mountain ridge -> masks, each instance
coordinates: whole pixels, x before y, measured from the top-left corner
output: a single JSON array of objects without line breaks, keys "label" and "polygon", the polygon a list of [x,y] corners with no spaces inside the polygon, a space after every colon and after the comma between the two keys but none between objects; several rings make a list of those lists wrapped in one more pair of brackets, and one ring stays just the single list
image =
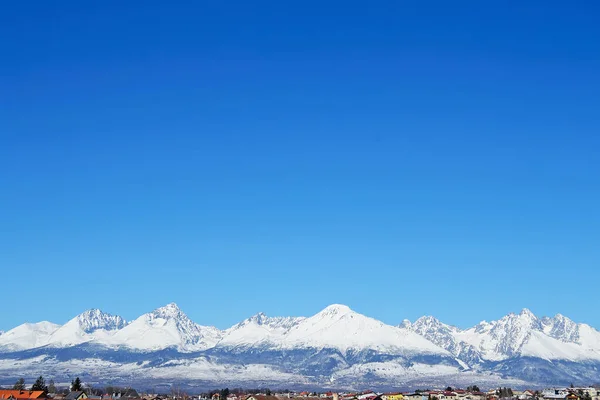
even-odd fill
[{"label": "mountain ridge", "polygon": [[561,383],[586,379],[600,380],[600,332],[588,325],[577,323],[560,314],[539,318],[526,308],[491,322],[483,321],[472,327],[463,329],[444,323],[432,316],[425,316],[393,326],[356,312],[344,305],[334,304],[309,317],[270,317],[260,312],[224,330],[196,324],[173,302],[130,321],[95,309],[85,311],[61,326],[47,322],[20,325],[0,335],[0,378],[31,369],[42,360],[51,373],[59,375],[78,368],[93,375],[102,373],[98,363],[107,365],[107,370],[129,379],[142,371],[149,377],[160,379],[182,378],[205,381],[219,376],[223,379],[235,378],[240,382],[284,381],[292,384],[343,385],[374,382],[381,385],[442,380],[457,382],[467,379],[479,382],[546,382]]}]

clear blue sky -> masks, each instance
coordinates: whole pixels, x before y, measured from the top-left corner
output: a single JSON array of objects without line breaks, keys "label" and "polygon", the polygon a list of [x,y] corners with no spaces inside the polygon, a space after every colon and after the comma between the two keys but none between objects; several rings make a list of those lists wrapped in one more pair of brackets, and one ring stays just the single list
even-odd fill
[{"label": "clear blue sky", "polygon": [[285,2],[212,1],[180,2],[33,2],[7,2],[0,16],[0,266],[4,289],[0,304],[0,329],[44,319],[60,323],[93,306],[131,319],[173,300],[197,322],[224,328],[261,310],[270,315],[309,315],[332,303],[341,303],[391,324],[429,314],[463,327],[527,307],[539,315],[561,313],[600,328],[598,285],[600,254],[600,3],[592,1],[483,2],[479,1]]}]

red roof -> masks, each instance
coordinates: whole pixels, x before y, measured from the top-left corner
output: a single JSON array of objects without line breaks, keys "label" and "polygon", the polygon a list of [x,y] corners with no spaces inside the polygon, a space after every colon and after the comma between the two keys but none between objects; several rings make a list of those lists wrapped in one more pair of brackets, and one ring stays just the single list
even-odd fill
[{"label": "red roof", "polygon": [[38,399],[45,398],[43,391],[16,390],[0,390],[0,399],[7,399],[11,397],[17,399]]}]

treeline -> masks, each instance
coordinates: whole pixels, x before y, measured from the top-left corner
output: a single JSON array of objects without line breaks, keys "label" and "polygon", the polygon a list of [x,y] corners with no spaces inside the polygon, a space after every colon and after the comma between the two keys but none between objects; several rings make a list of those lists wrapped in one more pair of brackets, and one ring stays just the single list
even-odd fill
[{"label": "treeline", "polygon": [[271,395],[274,393],[292,393],[291,389],[282,389],[272,390],[269,388],[253,388],[249,389],[241,388],[233,388],[231,389],[227,388],[222,389],[215,389],[207,392],[201,393],[200,397],[208,398],[212,398],[213,395],[218,394],[220,400],[224,400],[231,394],[239,395],[244,394],[262,394]]},{"label": "treeline", "polygon": [[18,379],[12,387],[13,390],[23,390],[42,391],[46,394],[68,394],[69,392],[82,391],[89,395],[96,395],[98,396],[106,394],[112,395],[115,394],[119,394],[124,397],[140,397],[135,389],[129,387],[113,386],[107,386],[103,388],[97,388],[84,384],[78,376],[73,380],[68,388],[57,388],[53,380],[50,380],[47,385],[43,376],[39,376],[29,389],[23,378]]},{"label": "treeline", "polygon": [[[50,380],[47,386],[43,376],[39,376],[29,389],[33,391],[42,391],[47,394],[48,393],[57,393],[57,389],[55,385],[53,380]],[[28,390],[24,378],[19,378],[12,387],[13,390]]]}]

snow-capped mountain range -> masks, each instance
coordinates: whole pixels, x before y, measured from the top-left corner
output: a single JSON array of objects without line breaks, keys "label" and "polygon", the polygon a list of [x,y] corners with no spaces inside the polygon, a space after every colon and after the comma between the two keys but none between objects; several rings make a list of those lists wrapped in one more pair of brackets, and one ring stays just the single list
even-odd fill
[{"label": "snow-capped mountain range", "polygon": [[152,383],[177,381],[207,387],[224,382],[234,385],[268,384],[274,386],[291,386],[350,388],[362,386],[398,388],[444,384],[460,385],[465,383],[495,386],[499,383],[519,385],[579,383],[600,383],[600,332],[585,324],[576,323],[561,315],[539,318],[526,309],[517,314],[510,314],[496,321],[484,322],[465,330],[445,324],[433,317],[427,316],[393,326],[360,314],[343,305],[332,305],[310,317],[270,317],[259,313],[225,330],[196,324],[172,302],[132,321],[94,309],[86,311],[61,326],[50,322],[27,323],[0,334],[0,383],[11,382],[15,377],[47,375],[59,379],[79,375],[95,381]]}]

